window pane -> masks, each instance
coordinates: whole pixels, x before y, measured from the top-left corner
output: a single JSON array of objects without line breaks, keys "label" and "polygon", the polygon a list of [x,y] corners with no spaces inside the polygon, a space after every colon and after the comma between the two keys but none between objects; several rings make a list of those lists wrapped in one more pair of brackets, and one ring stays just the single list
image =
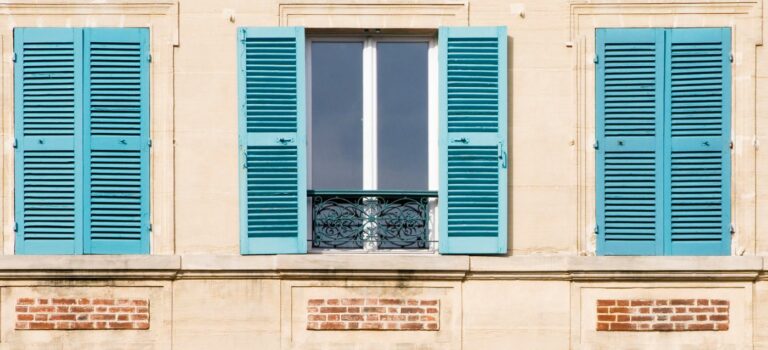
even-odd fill
[{"label": "window pane", "polygon": [[312,189],[362,189],[362,149],[362,119],[363,113],[362,60],[363,42],[313,42],[311,46],[311,161],[312,165],[311,183]]},{"label": "window pane", "polygon": [[377,47],[377,66],[378,170],[378,188],[385,190],[428,190],[428,69],[428,42],[378,42]]}]

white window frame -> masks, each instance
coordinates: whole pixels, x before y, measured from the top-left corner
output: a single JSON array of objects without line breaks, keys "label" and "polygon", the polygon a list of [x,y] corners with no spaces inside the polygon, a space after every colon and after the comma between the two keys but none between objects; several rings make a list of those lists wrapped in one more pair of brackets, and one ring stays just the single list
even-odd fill
[{"label": "white window frame", "polygon": [[[439,191],[439,157],[438,142],[439,128],[438,105],[438,56],[436,36],[412,35],[382,35],[336,36],[332,35],[310,36],[306,38],[305,58],[306,66],[307,164],[307,188],[312,189],[312,83],[311,47],[314,42],[361,42],[363,46],[363,106],[362,110],[363,126],[363,190],[376,190],[378,186],[377,131],[377,78],[376,45],[380,42],[424,42],[428,44],[427,66],[428,80],[427,106],[428,107],[428,191]],[[308,225],[308,251],[312,253],[395,253],[418,254],[436,254],[438,250],[437,239],[438,209],[438,198],[429,199],[429,243],[427,249],[378,249],[374,243],[367,244],[361,249],[345,249],[313,248],[311,243],[312,235],[312,200],[308,198],[308,208],[311,212],[307,215]]]}]

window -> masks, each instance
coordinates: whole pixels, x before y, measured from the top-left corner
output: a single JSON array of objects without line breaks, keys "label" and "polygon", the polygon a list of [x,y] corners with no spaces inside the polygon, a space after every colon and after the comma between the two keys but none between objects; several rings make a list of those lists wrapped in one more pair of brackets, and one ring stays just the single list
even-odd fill
[{"label": "window", "polygon": [[598,29],[597,34],[597,193],[598,253],[604,255],[726,255],[730,253],[730,46],[731,32],[729,28]]},{"label": "window", "polygon": [[144,28],[16,28],[14,34],[15,188],[16,252],[20,254],[136,254],[149,252],[149,31]]},{"label": "window", "polygon": [[437,151],[437,135],[436,104],[430,105],[430,96],[436,97],[436,58],[435,41],[428,37],[387,36],[334,38],[310,38],[307,48],[309,99],[309,187],[312,191],[310,238],[312,249],[395,249],[422,250],[430,248],[434,237],[433,233],[437,188],[437,166]]},{"label": "window", "polygon": [[306,253],[307,248],[371,250],[429,249],[431,241],[439,236],[439,252],[446,254],[497,254],[506,252],[506,211],[507,192],[506,146],[507,37],[505,27],[440,28],[436,41],[433,37],[378,36],[306,38],[302,27],[239,28],[239,110],[241,245],[242,254]]}]

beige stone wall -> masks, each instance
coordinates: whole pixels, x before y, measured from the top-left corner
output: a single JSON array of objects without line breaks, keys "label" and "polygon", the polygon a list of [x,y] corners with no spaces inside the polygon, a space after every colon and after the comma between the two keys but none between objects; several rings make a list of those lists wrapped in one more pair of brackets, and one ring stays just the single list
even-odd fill
[{"label": "beige stone wall", "polygon": [[[0,349],[479,349],[535,348],[540,349],[768,349],[768,287],[763,256],[768,252],[768,157],[760,149],[768,135],[766,69],[768,62],[763,45],[766,9],[762,0],[517,0],[311,0],[211,1],[76,0],[0,1],[0,101],[2,140],[2,198],[0,212],[3,254],[0,258]],[[316,27],[433,29],[441,25],[507,25],[509,34],[510,201],[508,257],[377,255],[240,256],[238,223],[236,27],[298,25]],[[578,257],[594,254],[594,76],[594,28],[609,26],[733,26],[733,218],[735,229],[732,257]],[[13,95],[12,28],[21,26],[142,26],[151,28],[152,72],[152,257],[13,257]],[[727,299],[731,306],[729,330],[721,332],[598,332],[595,327],[597,298],[700,298]],[[31,331],[14,329],[15,305],[19,297],[149,298],[151,329],[123,331]],[[317,332],[306,329],[306,303],[311,298],[358,298],[367,296],[440,300],[440,330],[432,332],[398,331]]]}]

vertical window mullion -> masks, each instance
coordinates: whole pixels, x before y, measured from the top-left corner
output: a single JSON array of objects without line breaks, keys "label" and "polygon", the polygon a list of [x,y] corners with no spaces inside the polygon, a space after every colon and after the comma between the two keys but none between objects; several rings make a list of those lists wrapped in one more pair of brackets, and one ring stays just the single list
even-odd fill
[{"label": "vertical window mullion", "polygon": [[364,42],[363,57],[363,161],[363,190],[373,190],[377,189],[376,173],[376,134],[375,107],[376,103],[375,88],[376,83],[375,70],[375,44],[373,38],[366,38]]}]

